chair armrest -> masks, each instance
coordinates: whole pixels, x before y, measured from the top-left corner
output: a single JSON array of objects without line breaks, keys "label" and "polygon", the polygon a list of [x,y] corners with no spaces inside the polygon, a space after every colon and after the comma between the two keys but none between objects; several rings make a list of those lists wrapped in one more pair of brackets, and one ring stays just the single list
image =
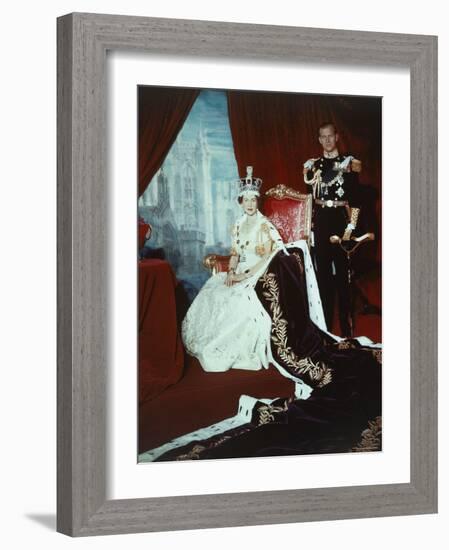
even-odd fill
[{"label": "chair armrest", "polygon": [[212,275],[214,275],[219,272],[228,272],[229,263],[231,256],[227,254],[227,256],[215,254],[209,254],[204,257],[203,262],[204,267],[210,271]]}]

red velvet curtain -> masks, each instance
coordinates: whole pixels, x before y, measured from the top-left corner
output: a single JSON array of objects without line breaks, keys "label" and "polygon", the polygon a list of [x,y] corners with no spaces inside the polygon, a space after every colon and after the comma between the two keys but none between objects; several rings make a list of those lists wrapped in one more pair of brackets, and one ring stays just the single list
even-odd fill
[{"label": "red velvet curtain", "polygon": [[381,178],[381,99],[377,98],[264,92],[228,91],[228,106],[230,125],[239,172],[242,177],[246,173],[246,165],[254,166],[254,175],[264,180],[263,191],[281,183],[301,191],[305,191],[302,172],[302,165],[308,158],[320,156],[322,150],[318,141],[318,127],[324,122],[329,121],[335,124],[339,133],[339,141],[338,146],[341,153],[350,152],[363,162],[363,170],[360,180],[380,190]]},{"label": "red velvet curtain", "polygon": [[198,89],[188,89],[165,87],[140,86],[138,92],[138,110],[139,160],[139,195],[143,194],[154,175],[160,167],[191,109],[199,93]]}]

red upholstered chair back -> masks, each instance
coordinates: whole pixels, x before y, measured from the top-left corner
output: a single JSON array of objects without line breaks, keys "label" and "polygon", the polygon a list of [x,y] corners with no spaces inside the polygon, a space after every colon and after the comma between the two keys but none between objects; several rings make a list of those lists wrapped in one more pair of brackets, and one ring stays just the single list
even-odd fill
[{"label": "red upholstered chair back", "polygon": [[311,229],[312,201],[312,196],[309,194],[302,194],[282,184],[270,189],[265,193],[264,208],[264,214],[268,217],[278,230],[284,242],[287,243],[299,240],[304,240],[309,241]]}]

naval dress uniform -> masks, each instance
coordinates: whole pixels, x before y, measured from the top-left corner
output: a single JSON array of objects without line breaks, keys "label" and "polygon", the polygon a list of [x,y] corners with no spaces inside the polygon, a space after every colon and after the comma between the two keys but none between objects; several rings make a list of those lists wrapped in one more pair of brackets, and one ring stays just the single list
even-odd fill
[{"label": "naval dress uniform", "polygon": [[339,245],[330,243],[330,237],[336,235],[347,241],[356,229],[360,207],[358,187],[358,174],[361,170],[361,162],[349,154],[329,158],[323,157],[308,160],[304,165],[304,180],[307,185],[308,191],[313,194],[313,225],[315,259],[318,283],[328,330],[332,330],[335,298],[338,297],[338,304],[341,336],[352,336],[352,329],[350,311],[350,285],[348,277],[348,260],[346,255]]}]

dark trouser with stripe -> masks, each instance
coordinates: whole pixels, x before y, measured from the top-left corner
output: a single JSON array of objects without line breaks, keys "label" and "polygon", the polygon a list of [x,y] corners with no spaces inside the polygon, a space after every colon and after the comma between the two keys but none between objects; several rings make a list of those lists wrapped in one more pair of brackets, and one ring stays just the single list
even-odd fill
[{"label": "dark trouser with stripe", "polygon": [[351,305],[350,286],[348,275],[349,265],[346,254],[338,244],[331,244],[329,238],[334,235],[342,236],[347,225],[346,211],[344,207],[331,208],[325,207],[317,207],[315,212],[314,223],[315,250],[314,251],[317,274],[317,279],[324,311],[327,327],[331,332],[334,317],[335,299],[338,298],[338,304],[341,335],[347,337],[352,335]]}]

